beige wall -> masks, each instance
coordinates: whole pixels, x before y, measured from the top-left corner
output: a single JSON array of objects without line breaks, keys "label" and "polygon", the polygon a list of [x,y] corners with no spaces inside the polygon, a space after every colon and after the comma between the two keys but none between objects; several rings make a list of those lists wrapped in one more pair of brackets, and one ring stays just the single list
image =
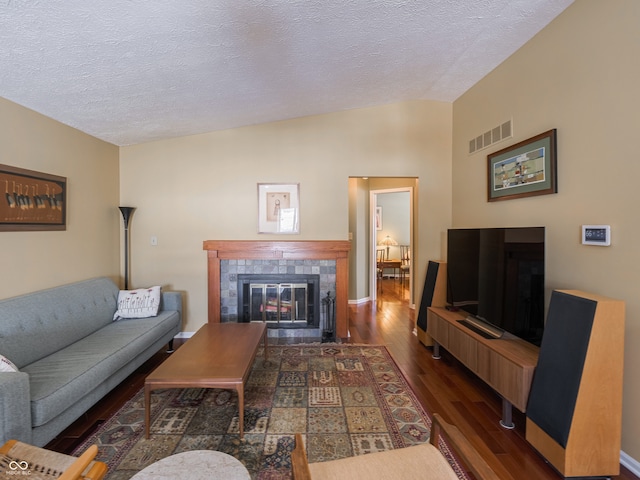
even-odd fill
[{"label": "beige wall", "polygon": [[0,299],[96,276],[109,276],[117,281],[119,276],[119,213],[117,209],[119,188],[118,163],[118,148],[87,135],[4,99],[0,98],[0,163],[13,166],[66,177],[68,192],[67,231],[11,232],[0,232]]},{"label": "beige wall", "polygon": [[[155,284],[186,292],[186,331],[194,331],[207,320],[206,255],[202,248],[202,241],[212,239],[283,239],[282,235],[257,235],[257,182],[300,183],[300,234],[286,239],[322,239],[347,240],[349,231],[349,176],[407,176],[420,178],[420,222],[418,235],[422,254],[419,265],[441,254],[441,234],[449,226],[451,215],[450,159],[452,104],[436,102],[417,101],[311,117],[174,139],[121,148],[121,203],[137,207],[132,223],[132,286]],[[150,246],[151,235],[158,236],[158,246]],[[424,278],[425,268],[417,272],[418,278]]]},{"label": "beige wall", "polygon": [[[640,297],[637,292],[640,261],[637,182],[640,174],[636,143],[640,102],[638,83],[640,76],[640,3],[635,0],[618,0],[607,2],[580,0],[571,6],[536,37],[454,103],[453,174],[453,223],[454,227],[544,225],[547,229],[547,299],[552,288],[575,288],[621,299],[627,304],[622,450],[635,459],[640,459],[640,378],[634,367],[640,363]],[[558,130],[558,194],[487,203],[487,154],[552,128]],[[513,117],[514,139],[477,154],[467,156],[468,140]],[[580,245],[581,224],[610,224],[612,232],[612,246],[607,248]]]},{"label": "beige wall", "polygon": [[351,303],[357,303],[363,299],[369,299],[369,278],[371,274],[369,266],[370,262],[368,257],[370,230],[369,196],[368,179],[351,177],[349,181],[349,229],[351,244],[351,251],[349,261],[349,298]]}]

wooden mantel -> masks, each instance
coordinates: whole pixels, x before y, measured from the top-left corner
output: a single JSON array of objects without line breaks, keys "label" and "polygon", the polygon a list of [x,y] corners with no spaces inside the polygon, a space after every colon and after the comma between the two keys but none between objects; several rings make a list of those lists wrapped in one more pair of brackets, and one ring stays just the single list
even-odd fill
[{"label": "wooden mantel", "polygon": [[220,260],[264,259],[307,260],[336,260],[336,335],[340,338],[347,338],[349,329],[348,320],[348,255],[350,248],[350,241],[269,241],[233,240],[208,240],[203,242],[203,249],[207,251],[208,257],[208,321],[212,323],[220,323],[220,315],[221,296],[220,287]]}]

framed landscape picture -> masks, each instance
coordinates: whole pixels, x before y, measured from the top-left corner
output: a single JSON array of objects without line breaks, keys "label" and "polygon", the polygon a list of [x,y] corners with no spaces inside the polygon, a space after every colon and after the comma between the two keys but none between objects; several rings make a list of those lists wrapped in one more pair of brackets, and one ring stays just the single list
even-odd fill
[{"label": "framed landscape picture", "polygon": [[299,184],[292,184],[278,183],[274,184],[258,183],[258,233],[291,234],[299,234]]},{"label": "framed landscape picture", "polygon": [[556,128],[496,152],[488,156],[488,202],[556,193],[557,192]]},{"label": "framed landscape picture", "polygon": [[65,177],[58,176],[0,164],[0,188],[4,189],[4,194],[0,202],[0,231],[31,231],[66,230],[67,183]]}]

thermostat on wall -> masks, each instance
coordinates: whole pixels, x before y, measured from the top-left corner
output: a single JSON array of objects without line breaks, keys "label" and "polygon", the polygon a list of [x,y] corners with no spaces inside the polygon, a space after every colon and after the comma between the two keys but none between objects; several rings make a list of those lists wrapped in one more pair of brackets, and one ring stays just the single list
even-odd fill
[{"label": "thermostat on wall", "polygon": [[582,225],[582,244],[589,245],[609,246],[611,242],[610,229],[610,225]]}]

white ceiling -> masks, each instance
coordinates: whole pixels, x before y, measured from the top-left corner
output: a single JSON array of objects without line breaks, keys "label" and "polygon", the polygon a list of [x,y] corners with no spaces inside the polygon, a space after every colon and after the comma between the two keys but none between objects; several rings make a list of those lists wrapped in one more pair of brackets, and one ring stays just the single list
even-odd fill
[{"label": "white ceiling", "polygon": [[0,96],[113,144],[124,145],[305,116],[417,99],[452,102],[514,52],[574,1],[570,0],[155,0],[3,0],[0,9]]}]

